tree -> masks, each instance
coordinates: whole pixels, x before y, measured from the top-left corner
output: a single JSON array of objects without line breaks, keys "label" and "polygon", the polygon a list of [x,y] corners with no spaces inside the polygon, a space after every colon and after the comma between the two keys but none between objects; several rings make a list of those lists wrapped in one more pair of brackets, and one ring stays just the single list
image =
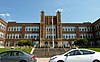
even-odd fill
[{"label": "tree", "polygon": [[28,40],[26,40],[28,41],[24,44],[30,46],[32,45],[32,42]]},{"label": "tree", "polygon": [[18,46],[28,46],[26,45],[31,46],[32,44],[32,42],[28,40],[21,40],[18,42]]},{"label": "tree", "polygon": [[88,40],[84,38],[85,39],[79,38],[77,38],[74,43],[76,46],[85,47],[87,46]]}]

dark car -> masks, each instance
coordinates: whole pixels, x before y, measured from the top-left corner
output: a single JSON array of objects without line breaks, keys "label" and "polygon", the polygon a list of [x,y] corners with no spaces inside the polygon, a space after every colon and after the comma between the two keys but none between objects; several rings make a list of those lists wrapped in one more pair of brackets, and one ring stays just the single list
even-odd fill
[{"label": "dark car", "polygon": [[23,51],[15,50],[10,50],[12,51],[8,51],[2,52],[0,54],[0,62],[37,62],[36,56],[32,55],[29,54]]}]

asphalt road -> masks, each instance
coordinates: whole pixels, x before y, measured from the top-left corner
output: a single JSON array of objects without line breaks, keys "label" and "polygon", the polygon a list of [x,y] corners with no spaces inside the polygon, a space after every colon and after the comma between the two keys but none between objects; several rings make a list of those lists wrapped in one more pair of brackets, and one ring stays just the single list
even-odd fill
[{"label": "asphalt road", "polygon": [[48,62],[50,58],[38,58],[37,62]]}]

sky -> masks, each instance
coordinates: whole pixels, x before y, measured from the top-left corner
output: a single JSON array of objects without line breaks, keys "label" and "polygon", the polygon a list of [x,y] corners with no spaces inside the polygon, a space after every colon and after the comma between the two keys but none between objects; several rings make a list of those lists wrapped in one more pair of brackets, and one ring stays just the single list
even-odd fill
[{"label": "sky", "polygon": [[56,11],[59,10],[61,11],[61,19],[62,23],[77,23],[90,22],[94,23],[93,22],[100,18],[100,0],[0,0],[0,18],[1,18],[7,22],[10,21],[15,21],[19,23],[40,23],[40,12],[43,10],[45,13],[45,15],[55,16],[56,15]]}]

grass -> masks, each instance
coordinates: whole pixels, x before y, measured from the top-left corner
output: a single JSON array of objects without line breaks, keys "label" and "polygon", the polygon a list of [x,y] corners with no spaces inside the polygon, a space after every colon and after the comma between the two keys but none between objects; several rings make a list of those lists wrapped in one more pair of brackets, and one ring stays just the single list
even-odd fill
[{"label": "grass", "polygon": [[[9,50],[21,50],[26,52],[29,53],[31,52],[32,48],[23,47],[19,47],[17,48],[12,49],[10,48],[0,48],[0,52],[1,52]],[[100,52],[100,48],[86,48],[84,49],[88,49]]]},{"label": "grass", "polygon": [[28,53],[30,53],[32,48],[20,47],[12,49],[10,48],[0,48],[0,52],[11,50],[20,50],[24,51]]},{"label": "grass", "polygon": [[85,48],[88,49],[93,50],[99,52],[100,52],[100,48]]}]

